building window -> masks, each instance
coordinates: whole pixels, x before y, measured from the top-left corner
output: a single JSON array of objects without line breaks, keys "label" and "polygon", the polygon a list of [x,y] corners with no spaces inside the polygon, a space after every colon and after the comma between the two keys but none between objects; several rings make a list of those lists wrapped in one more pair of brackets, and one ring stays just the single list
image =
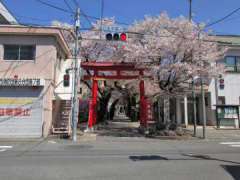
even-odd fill
[{"label": "building window", "polygon": [[4,45],[4,60],[34,60],[35,58],[36,46],[34,45]]},{"label": "building window", "polygon": [[227,71],[232,72],[240,72],[240,56],[227,56],[225,59],[226,69]]},{"label": "building window", "polygon": [[225,96],[219,96],[218,99],[218,105],[224,105],[225,103]]}]

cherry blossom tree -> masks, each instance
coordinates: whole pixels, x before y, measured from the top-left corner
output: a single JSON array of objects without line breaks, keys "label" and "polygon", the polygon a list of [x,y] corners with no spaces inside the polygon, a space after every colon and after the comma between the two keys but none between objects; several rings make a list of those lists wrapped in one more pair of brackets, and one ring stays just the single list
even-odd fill
[{"label": "cherry blossom tree", "polygon": [[[161,90],[168,93],[178,93],[184,91],[189,87],[188,84],[194,76],[198,75],[206,78],[210,78],[219,72],[219,68],[216,64],[216,61],[222,58],[227,48],[221,48],[215,39],[203,30],[204,26],[198,25],[193,22],[189,22],[189,20],[183,17],[172,19],[165,13],[159,15],[161,16],[154,17],[146,16],[144,20],[136,23],[128,29],[133,38],[129,38],[125,56],[125,61],[132,62],[149,69],[149,72],[153,78],[152,84],[158,84]],[[155,88],[148,88],[153,90],[152,95],[161,91]]]},{"label": "cherry blossom tree", "polygon": [[[137,67],[142,67],[146,69],[145,75],[150,76],[145,82],[146,96],[151,97],[160,96],[164,94],[173,95],[184,92],[189,89],[189,84],[192,80],[194,76],[200,76],[206,79],[210,79],[224,69],[216,64],[216,61],[222,58],[226,51],[226,47],[220,47],[214,36],[210,36],[204,29],[204,25],[199,25],[183,17],[171,19],[166,13],[163,13],[155,17],[146,16],[144,20],[134,23],[128,30],[128,39],[123,48],[119,48],[117,43],[105,40],[105,32],[101,31],[101,25],[113,26],[115,22],[113,18],[105,19],[101,22],[97,21],[92,28],[81,33],[81,48],[80,52],[83,61],[102,61],[127,62],[135,63]],[[115,88],[122,92],[124,86],[124,91],[128,91],[130,95],[138,92],[139,85],[138,81],[121,81],[117,82],[106,82],[104,88],[99,89],[99,101],[103,103],[99,111],[104,112],[111,97],[111,93]],[[92,85],[84,81],[90,89]]]}]

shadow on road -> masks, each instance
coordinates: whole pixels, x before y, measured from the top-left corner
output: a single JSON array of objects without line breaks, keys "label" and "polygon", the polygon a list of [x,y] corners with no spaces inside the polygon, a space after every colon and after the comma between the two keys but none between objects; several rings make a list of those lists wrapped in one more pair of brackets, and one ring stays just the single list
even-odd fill
[{"label": "shadow on road", "polygon": [[147,155],[143,156],[129,156],[129,160],[130,159],[134,161],[138,161],[151,160],[170,160],[168,158],[156,155]]},{"label": "shadow on road", "polygon": [[[193,154],[181,154],[183,157],[183,158],[169,158],[157,155],[149,155],[133,156],[129,156],[129,159],[133,161],[145,161],[150,160],[148,161],[155,160],[160,160],[175,161],[180,160],[180,161],[184,160],[188,161],[193,160],[209,160],[222,162],[234,164],[240,165],[240,162],[238,162],[226,160],[221,159],[213,158],[207,155]],[[239,170],[239,175],[240,173],[240,169]],[[240,168],[240,167],[239,165],[238,168]],[[184,156],[186,157],[185,159]]]},{"label": "shadow on road", "polygon": [[181,154],[184,156],[196,158],[203,160],[211,160],[223,162],[235,164],[239,164],[240,166],[240,162],[230,161],[231,160],[226,160],[215,158],[213,158],[208,155],[194,154]]},{"label": "shadow on road", "polygon": [[240,166],[226,165],[222,165],[222,166],[235,180],[239,180],[240,178]]}]

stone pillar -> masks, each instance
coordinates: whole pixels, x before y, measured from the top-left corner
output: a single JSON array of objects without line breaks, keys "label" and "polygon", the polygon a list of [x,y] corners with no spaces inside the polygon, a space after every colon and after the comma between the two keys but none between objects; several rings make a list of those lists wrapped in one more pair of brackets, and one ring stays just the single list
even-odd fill
[{"label": "stone pillar", "polygon": [[176,114],[177,124],[180,125],[182,124],[182,118],[181,109],[181,105],[180,98],[176,98]]},{"label": "stone pillar", "polygon": [[187,95],[185,95],[184,98],[184,119],[185,125],[187,128],[188,124],[188,106]]},{"label": "stone pillar", "polygon": [[168,97],[166,98],[164,98],[164,123],[169,123],[170,121],[170,101]]}]

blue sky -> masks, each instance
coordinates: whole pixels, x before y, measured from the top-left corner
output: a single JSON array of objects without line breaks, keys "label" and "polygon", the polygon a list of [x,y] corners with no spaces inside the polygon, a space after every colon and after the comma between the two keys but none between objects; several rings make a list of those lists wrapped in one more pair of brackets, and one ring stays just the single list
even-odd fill
[{"label": "blue sky", "polygon": [[[172,17],[176,17],[181,15],[188,16],[188,0],[104,0],[104,17],[115,17],[117,21],[130,24],[136,20],[140,20],[143,19],[144,15],[158,15],[160,12],[165,11]],[[3,0],[9,9],[21,22],[47,25],[53,20],[58,20],[70,23],[73,23],[71,15],[54,9],[41,4],[35,0]],[[240,0],[193,0],[193,19],[197,22],[204,22],[206,23],[214,21],[224,16],[236,8],[240,7]],[[227,20],[212,27],[215,32],[219,34],[236,34],[240,35],[240,11]],[[101,7],[101,0],[78,0],[80,7],[84,13],[91,16],[100,17]],[[66,9],[68,7],[64,4],[64,0],[41,0]],[[89,28],[89,24],[83,16],[82,18],[82,25]],[[71,0],[67,0],[73,8],[74,6]],[[95,20],[91,19],[89,20],[93,21]]]}]

